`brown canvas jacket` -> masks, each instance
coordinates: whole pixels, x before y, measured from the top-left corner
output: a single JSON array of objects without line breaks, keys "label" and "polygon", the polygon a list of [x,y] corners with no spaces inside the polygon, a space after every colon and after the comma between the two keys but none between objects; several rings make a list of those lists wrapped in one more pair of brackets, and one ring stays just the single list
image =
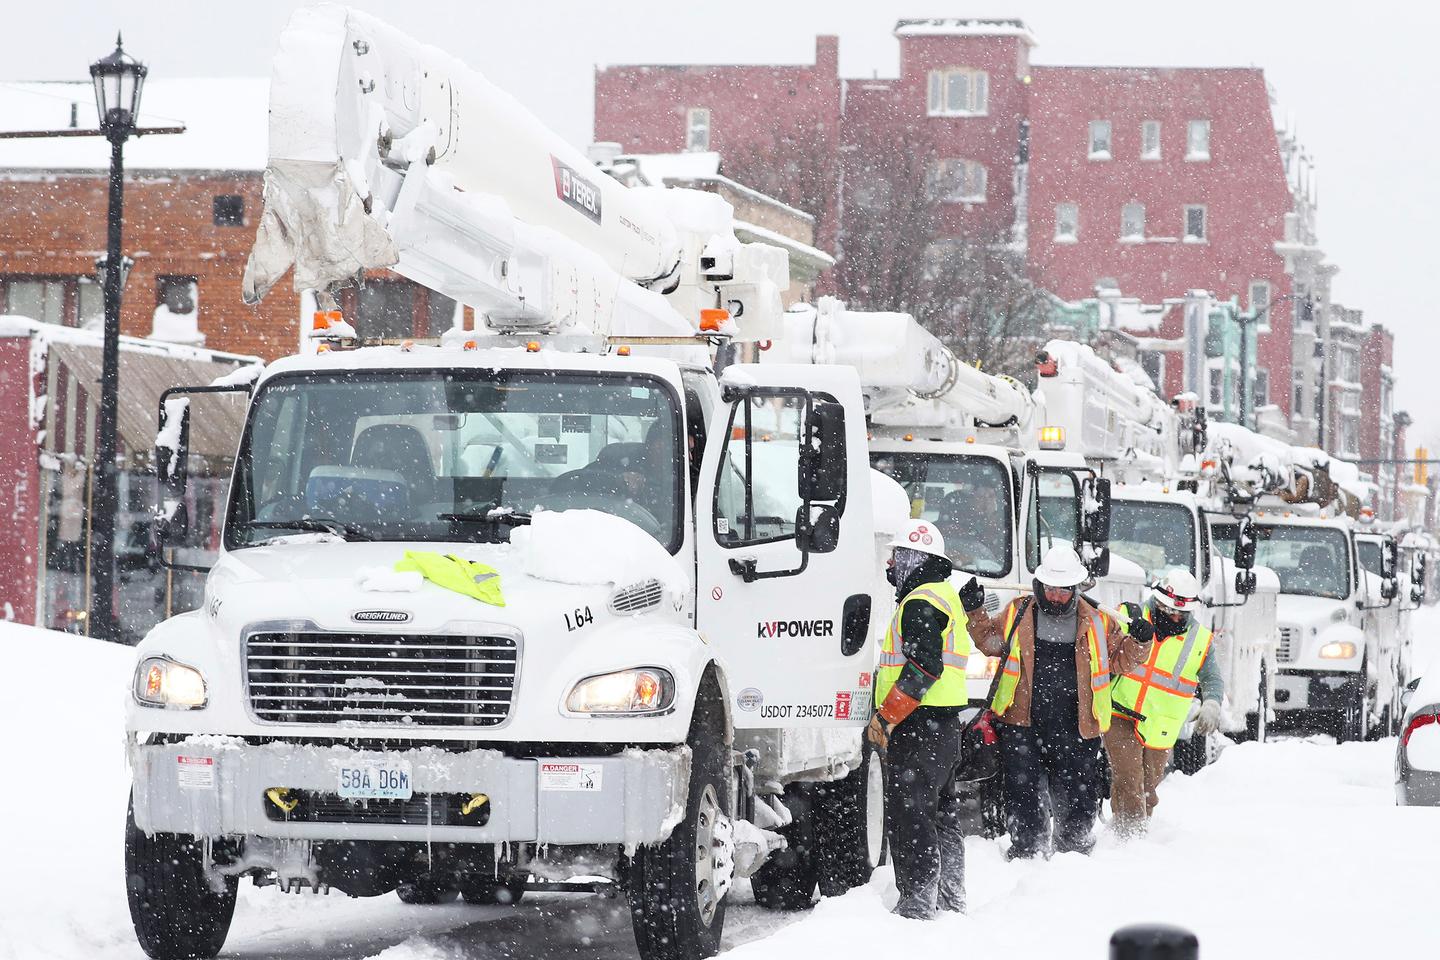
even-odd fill
[{"label": "brown canvas jacket", "polygon": [[[1016,625],[1014,640],[1021,657],[1020,677],[1014,701],[1004,715],[999,718],[1001,722],[1018,726],[1030,726],[1031,717],[1035,632],[1035,604],[1031,598],[1024,616]],[[1082,598],[1079,602],[1075,648],[1078,693],[1078,726],[1082,738],[1091,739],[1101,736],[1099,725],[1093,714],[1093,698],[1086,630],[1094,608]],[[1005,657],[1009,648],[1003,627],[1010,608],[1027,600],[1023,594],[1011,603],[999,616],[991,617],[982,609],[968,613],[968,631],[973,644],[988,656]],[[1105,616],[1107,644],[1112,678],[1141,666],[1149,656],[1151,643],[1142,644],[1122,632],[1113,617]]]}]

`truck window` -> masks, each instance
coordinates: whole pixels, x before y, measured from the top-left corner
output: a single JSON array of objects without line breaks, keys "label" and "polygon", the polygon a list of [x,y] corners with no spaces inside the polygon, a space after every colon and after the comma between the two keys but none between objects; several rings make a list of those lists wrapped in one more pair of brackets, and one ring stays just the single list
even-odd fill
[{"label": "truck window", "polygon": [[733,405],[716,485],[715,536],[724,546],[739,546],[793,538],[802,502],[798,491],[799,437],[803,427],[806,402],[803,396],[766,394],[752,396]]},{"label": "truck window", "polygon": [[596,509],[627,519],[673,550],[680,546],[684,462],[678,400],[669,386],[653,377],[552,372],[470,370],[404,372],[376,371],[280,376],[260,388],[242,447],[243,468],[233,496],[225,543],[232,549],[286,534],[284,522],[319,518],[348,526],[360,537],[379,540],[444,541],[508,538],[508,527],[482,521],[491,510]]},{"label": "truck window", "polygon": [[938,526],[944,538],[947,552],[957,569],[985,577],[1003,577],[1011,572],[1013,547],[1013,513],[1008,490],[1008,470],[994,458],[968,455],[887,452],[872,454],[872,466],[899,482],[910,498],[912,517],[930,520]]},{"label": "truck window", "polygon": [[1380,577],[1382,568],[1381,553],[1381,543],[1377,541],[1356,538],[1356,545],[1359,562],[1362,568],[1376,577]]},{"label": "truck window", "polygon": [[1197,575],[1194,521],[1191,511],[1179,505],[1120,499],[1113,499],[1112,504],[1112,524],[1109,544],[1112,551],[1142,567],[1149,578],[1155,578],[1171,569],[1180,568]]},{"label": "truck window", "polygon": [[1334,528],[1276,524],[1256,524],[1257,565],[1270,567],[1279,578],[1282,593],[1343,599],[1349,596],[1351,579],[1348,538],[1344,532]]},{"label": "truck window", "polygon": [[1043,553],[1053,545],[1078,543],[1079,522],[1079,483],[1076,477],[1066,470],[1040,470],[1031,488],[1031,496],[1026,525],[1026,546],[1027,566],[1032,572],[1039,566]]}]

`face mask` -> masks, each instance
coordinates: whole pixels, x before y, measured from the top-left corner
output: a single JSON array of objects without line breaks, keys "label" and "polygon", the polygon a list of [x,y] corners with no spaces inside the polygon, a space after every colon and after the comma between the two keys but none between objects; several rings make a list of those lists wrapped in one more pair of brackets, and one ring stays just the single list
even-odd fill
[{"label": "face mask", "polygon": [[898,587],[905,583],[910,577],[924,562],[926,555],[914,550],[902,547],[896,547],[893,555],[894,559],[888,573],[887,578],[892,585]]},{"label": "face mask", "polygon": [[1070,590],[1068,599],[1064,602],[1057,604],[1047,598],[1045,592],[1047,586],[1036,579],[1033,583],[1034,594],[1036,602],[1042,612],[1052,616],[1065,614],[1075,610],[1079,590]]}]

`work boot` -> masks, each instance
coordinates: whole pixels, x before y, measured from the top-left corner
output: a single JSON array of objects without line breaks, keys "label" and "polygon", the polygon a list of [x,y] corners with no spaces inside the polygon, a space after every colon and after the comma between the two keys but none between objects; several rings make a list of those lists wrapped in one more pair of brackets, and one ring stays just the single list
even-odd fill
[{"label": "work boot", "polygon": [[1005,860],[1010,861],[1021,859],[1034,859],[1038,854],[1038,849],[1030,846],[1022,846],[1013,844],[1004,852]]},{"label": "work boot", "polygon": [[932,920],[936,918],[936,908],[918,897],[902,897],[891,912],[895,915],[909,919],[920,920]]},{"label": "work boot", "polygon": [[1087,834],[1082,837],[1076,838],[1068,837],[1063,835],[1056,838],[1055,843],[1055,850],[1057,853],[1076,852],[1087,856],[1092,852],[1095,842],[1093,835]]}]

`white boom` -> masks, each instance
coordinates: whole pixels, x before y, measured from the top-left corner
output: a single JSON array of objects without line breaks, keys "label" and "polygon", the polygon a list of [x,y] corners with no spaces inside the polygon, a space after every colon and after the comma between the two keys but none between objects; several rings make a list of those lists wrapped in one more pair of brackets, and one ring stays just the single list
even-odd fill
[{"label": "white boom", "polygon": [[835,297],[821,297],[816,307],[797,306],[785,315],[785,336],[766,359],[791,362],[853,365],[859,372],[870,419],[876,425],[946,427],[961,431],[1002,427],[1029,437],[1035,413],[1035,401],[1023,385],[1007,376],[989,374],[964,363],[908,313],[853,311]]},{"label": "white boom", "polygon": [[602,336],[677,337],[697,335],[703,309],[723,309],[739,323],[710,318],[729,337],[777,337],[783,291],[789,287],[788,256],[778,247],[736,241],[731,206],[714,194],[686,190],[625,187],[599,172],[578,152],[479,72],[365,14],[329,5],[296,12],[273,66],[270,157],[266,173],[264,214],[244,278],[244,297],[255,303],[294,265],[296,288],[332,291],[366,270],[387,268],[477,309],[492,332],[570,332]]}]

